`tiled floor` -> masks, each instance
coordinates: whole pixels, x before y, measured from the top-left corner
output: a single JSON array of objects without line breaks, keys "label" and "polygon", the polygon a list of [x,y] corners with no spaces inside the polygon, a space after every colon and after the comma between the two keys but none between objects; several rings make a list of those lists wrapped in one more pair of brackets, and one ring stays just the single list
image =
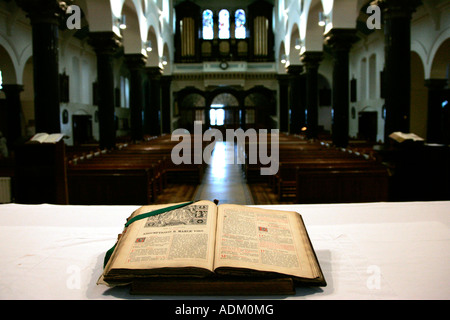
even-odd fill
[{"label": "tiled floor", "polygon": [[245,181],[241,167],[235,159],[234,153],[235,149],[234,145],[226,142],[216,142],[210,164],[205,171],[202,183],[197,190],[194,200],[219,200],[219,204],[228,203],[247,205],[254,204],[251,193]]}]

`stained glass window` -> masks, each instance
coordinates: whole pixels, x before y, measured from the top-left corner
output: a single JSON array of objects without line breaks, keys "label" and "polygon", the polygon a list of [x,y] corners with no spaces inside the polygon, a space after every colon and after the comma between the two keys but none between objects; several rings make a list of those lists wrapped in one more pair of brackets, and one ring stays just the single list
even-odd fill
[{"label": "stained glass window", "polygon": [[208,9],[203,11],[203,27],[202,31],[203,39],[206,40],[211,40],[214,38],[214,34],[213,23],[214,25],[213,18],[213,12]]},{"label": "stained glass window", "polygon": [[246,20],[245,11],[242,9],[238,9],[235,13],[235,38],[238,39],[245,39],[246,37],[246,25],[245,27]]},{"label": "stained glass window", "polygon": [[225,9],[222,9],[219,13],[219,39],[229,39],[230,37],[230,26],[229,11]]}]

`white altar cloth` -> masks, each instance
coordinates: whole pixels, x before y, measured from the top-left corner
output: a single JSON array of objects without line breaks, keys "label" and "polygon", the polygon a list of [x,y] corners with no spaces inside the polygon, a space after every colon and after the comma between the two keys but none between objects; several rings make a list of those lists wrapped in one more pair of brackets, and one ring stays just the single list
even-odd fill
[{"label": "white altar cloth", "polygon": [[[299,299],[450,299],[450,201],[431,202],[301,205],[275,205],[258,207],[297,211],[302,215],[328,285],[322,288],[297,288],[296,296],[267,298]],[[143,298],[160,299],[172,299],[177,297],[146,297],[130,295],[127,288],[111,288],[95,284],[102,271],[103,259],[106,251],[113,246],[127,218],[139,206],[75,206],[2,204],[0,210],[0,299],[139,299]]]}]

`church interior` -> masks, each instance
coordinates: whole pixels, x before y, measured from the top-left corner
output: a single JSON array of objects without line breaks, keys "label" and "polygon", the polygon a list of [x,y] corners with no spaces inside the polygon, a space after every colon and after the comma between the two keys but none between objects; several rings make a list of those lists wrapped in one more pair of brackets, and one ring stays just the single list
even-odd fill
[{"label": "church interior", "polygon": [[[449,97],[450,51],[450,0],[0,0],[0,256],[0,300],[145,300],[146,306],[167,318],[194,310],[209,310],[210,319],[225,308],[236,315],[238,311],[285,319],[305,310],[304,300],[448,300],[450,296],[450,114]],[[320,308],[334,317],[349,308]],[[370,313],[385,318],[386,308],[372,307]],[[86,316],[86,308],[70,308],[71,315]],[[418,311],[418,303],[412,308],[390,308],[391,312]],[[116,309],[97,308],[102,317]],[[34,316],[41,311],[48,317],[48,308],[32,309]]]},{"label": "church interior", "polygon": [[[450,70],[450,2],[442,0],[405,1],[401,0],[300,0],[89,0],[59,1],[1,0],[0,5],[0,127],[3,151],[0,156],[1,202],[106,205],[168,203],[199,199],[254,205],[275,204],[341,203],[450,200],[450,124],[448,79]],[[180,139],[172,134],[180,129],[193,139],[200,134],[201,148],[182,164],[175,164],[171,156]],[[278,142],[278,172],[262,176],[261,169],[268,164],[251,158],[252,143],[268,150],[276,134]],[[245,141],[242,163],[232,162],[237,143],[204,138],[212,130],[225,136],[227,131],[256,133],[256,141]],[[57,143],[29,143],[32,136],[41,133],[60,133],[63,138]],[[394,132],[413,133],[421,139],[401,141],[389,137]],[[211,163],[198,162],[208,147],[214,146]],[[195,133],[194,123],[201,123],[201,131]],[[270,134],[265,142],[261,140],[264,133]]]}]

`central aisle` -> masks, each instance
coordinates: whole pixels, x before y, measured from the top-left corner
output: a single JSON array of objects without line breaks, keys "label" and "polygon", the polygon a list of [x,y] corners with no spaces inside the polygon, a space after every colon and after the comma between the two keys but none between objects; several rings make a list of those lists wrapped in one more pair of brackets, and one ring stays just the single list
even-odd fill
[{"label": "central aisle", "polygon": [[235,148],[234,144],[220,141],[215,143],[215,145],[210,164],[206,169],[204,175],[201,185],[198,188],[194,200],[219,200],[219,204],[228,203],[246,205],[253,205],[254,203],[249,189],[243,176],[243,172],[240,164],[236,164],[234,153]]}]

